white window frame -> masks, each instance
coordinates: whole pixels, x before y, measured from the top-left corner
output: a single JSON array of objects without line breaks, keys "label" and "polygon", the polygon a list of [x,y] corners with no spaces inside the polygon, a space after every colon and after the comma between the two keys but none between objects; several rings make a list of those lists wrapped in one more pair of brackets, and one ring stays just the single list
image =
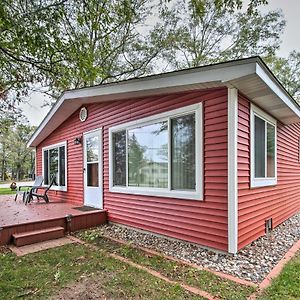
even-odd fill
[{"label": "white window frame", "polygon": [[[203,200],[203,130],[202,103],[196,104],[177,109],[126,123],[109,128],[109,188],[110,192],[142,195],[182,199],[193,200]],[[162,121],[168,121],[170,127],[170,119],[183,115],[186,115],[190,113],[195,113],[195,186],[195,190],[172,190],[170,181],[171,170],[170,155],[171,137],[170,130],[168,130],[169,140],[168,145],[169,149],[168,153],[169,157],[168,162],[168,188],[134,187],[128,186],[128,150],[126,157],[126,186],[113,186],[113,141],[112,136],[114,132],[126,130],[127,135],[128,130]]]},{"label": "white window frame", "polygon": [[[62,191],[67,191],[67,152],[67,141],[63,141],[63,142],[58,143],[47,146],[42,148],[42,174],[44,178],[44,151],[54,149],[63,146],[65,147],[65,181],[66,185],[64,186],[57,186],[51,185],[53,186],[49,189],[51,190]],[[58,162],[58,173],[60,173],[60,169],[59,164]],[[46,186],[49,186],[44,184],[43,186],[48,187]],[[59,154],[59,151],[58,152]],[[50,181],[50,178],[49,179]]]},{"label": "white window frame", "polygon": [[[250,136],[251,152],[250,156],[251,160],[250,170],[251,176],[251,188],[261,187],[268,186],[273,186],[277,184],[277,120],[272,117],[256,106],[251,103],[251,108],[250,131]],[[275,176],[273,177],[256,178],[255,175],[255,135],[255,129],[254,125],[255,119],[255,115],[264,121],[266,125],[268,123],[275,127],[275,163],[274,161],[275,167]],[[267,176],[267,157],[265,159],[265,169],[266,167],[265,173]],[[267,142],[265,144],[265,155],[267,156]],[[267,141],[267,134],[267,130],[265,130],[265,141]]]}]

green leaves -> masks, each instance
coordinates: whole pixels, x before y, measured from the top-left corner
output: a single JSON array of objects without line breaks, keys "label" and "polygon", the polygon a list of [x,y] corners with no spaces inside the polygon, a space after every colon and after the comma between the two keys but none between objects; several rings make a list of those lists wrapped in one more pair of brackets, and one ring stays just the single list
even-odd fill
[{"label": "green leaves", "polygon": [[300,105],[300,52],[292,51],[287,58],[283,58],[274,56],[268,56],[264,58],[264,60],[280,81],[287,90],[296,100]]},{"label": "green leaves", "polygon": [[[252,11],[252,13],[231,11],[230,6],[226,6],[225,2],[221,1],[192,1],[187,5],[180,6],[176,4],[166,9],[161,13],[161,17],[166,25],[162,34],[167,48],[162,55],[168,62],[171,67],[176,69],[196,66],[233,59],[256,55],[273,55],[280,45],[280,36],[283,31],[285,24],[281,11],[274,11],[264,14],[256,10]],[[192,2],[198,5],[204,5],[201,13],[195,12],[190,6]],[[184,0],[178,3],[185,4]]]}]

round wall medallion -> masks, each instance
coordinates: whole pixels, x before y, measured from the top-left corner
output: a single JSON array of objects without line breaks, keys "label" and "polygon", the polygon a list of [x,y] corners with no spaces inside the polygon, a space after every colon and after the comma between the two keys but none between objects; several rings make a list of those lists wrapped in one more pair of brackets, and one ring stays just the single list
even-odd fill
[{"label": "round wall medallion", "polygon": [[82,107],[80,110],[79,114],[79,118],[81,122],[87,121],[86,120],[88,116],[87,108],[86,107]]}]

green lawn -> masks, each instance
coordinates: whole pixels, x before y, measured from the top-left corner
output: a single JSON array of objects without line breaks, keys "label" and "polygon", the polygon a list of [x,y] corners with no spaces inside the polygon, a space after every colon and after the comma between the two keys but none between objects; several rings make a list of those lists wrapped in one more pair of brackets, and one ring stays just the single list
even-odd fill
[{"label": "green lawn", "polygon": [[273,281],[271,287],[267,288],[259,299],[262,300],[275,300],[280,299],[291,300],[300,299],[300,252],[298,252],[296,256],[286,265],[280,275]]},{"label": "green lawn", "polygon": [[[73,244],[28,255],[20,258],[9,252],[0,253],[0,299],[47,299],[59,295],[60,299],[67,299],[76,294],[78,299],[95,298],[111,300],[112,299],[164,299],[204,299],[182,289],[179,285],[172,285],[149,274],[111,257],[109,253],[115,253],[136,263],[157,271],[172,280],[202,289],[221,299],[236,299],[241,300],[246,299],[255,289],[251,287],[247,287],[219,277],[207,271],[199,270],[161,257],[157,255],[150,255],[129,245],[122,245],[105,238],[97,230],[81,231],[77,236],[98,247],[98,250],[85,245]],[[282,273],[265,292],[261,295],[260,300],[275,299],[300,299],[300,252],[284,269]]]},{"label": "green lawn", "polygon": [[85,278],[89,278],[98,284],[98,288],[95,292],[107,299],[192,299],[190,300],[202,299],[187,292],[177,285],[168,284],[145,272],[137,269],[110,257],[103,251],[94,251],[83,245],[76,244],[76,245],[69,244],[59,248],[51,249],[19,258],[12,253],[0,254],[0,299],[46,299],[57,294],[60,289],[73,282],[72,293],[76,293],[77,282]]},{"label": "green lawn", "polygon": [[11,191],[11,189],[9,188],[0,188],[0,195],[6,195],[15,194],[16,192],[15,191]]},{"label": "green lawn", "polygon": [[129,245],[122,245],[103,237],[97,229],[84,231],[77,234],[79,238],[96,245],[110,253],[114,253],[131,260],[136,263],[161,273],[165,276],[175,281],[187,284],[205,291],[221,299],[246,299],[250,294],[254,292],[254,288],[245,286],[219,277],[210,272],[203,270],[198,270],[189,266],[165,259],[163,257],[155,255],[147,255],[144,251],[134,248]]}]

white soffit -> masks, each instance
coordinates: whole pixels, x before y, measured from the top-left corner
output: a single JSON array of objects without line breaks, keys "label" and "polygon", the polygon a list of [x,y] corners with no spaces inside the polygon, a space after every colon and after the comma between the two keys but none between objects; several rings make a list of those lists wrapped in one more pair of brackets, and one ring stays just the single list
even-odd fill
[{"label": "white soffit", "polygon": [[40,143],[52,132],[57,128],[71,115],[84,104],[143,97],[160,94],[181,92],[225,86],[235,87],[241,92],[251,99],[258,105],[283,123],[288,124],[300,121],[300,108],[292,101],[294,101],[276,81],[273,76],[263,64],[259,58],[255,57],[246,59],[196,68],[162,74],[155,75],[97,86],[68,91],[64,92],[37,129],[28,143],[28,146],[35,147]]}]

